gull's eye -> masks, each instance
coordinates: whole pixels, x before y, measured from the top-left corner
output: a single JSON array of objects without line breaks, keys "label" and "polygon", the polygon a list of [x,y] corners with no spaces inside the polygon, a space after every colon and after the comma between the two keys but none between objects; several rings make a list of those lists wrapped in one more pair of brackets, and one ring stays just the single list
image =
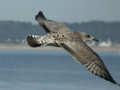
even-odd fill
[{"label": "gull's eye", "polygon": [[87,38],[90,38],[90,35],[86,35]]}]

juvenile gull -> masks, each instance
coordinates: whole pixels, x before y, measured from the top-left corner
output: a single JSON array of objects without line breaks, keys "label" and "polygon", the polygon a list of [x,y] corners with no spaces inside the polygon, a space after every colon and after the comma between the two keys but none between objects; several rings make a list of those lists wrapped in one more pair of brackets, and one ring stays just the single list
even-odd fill
[{"label": "juvenile gull", "polygon": [[37,46],[36,47],[47,46],[55,46],[55,45],[60,47],[67,51],[73,58],[86,67],[88,71],[102,78],[115,84],[119,85],[119,84],[115,82],[115,81],[110,74],[107,69],[105,65],[101,59],[87,44],[82,40],[80,35],[78,34],[80,33],[72,32],[55,32],[53,33],[49,33],[46,35],[42,36],[28,35],[27,38],[28,44],[33,47],[34,47],[30,44],[34,42],[34,44],[36,43]]},{"label": "juvenile gull", "polygon": [[43,36],[35,35],[28,35],[27,38],[28,45],[30,45],[32,47],[36,47],[49,46],[53,46],[60,47],[67,51],[73,58],[83,65],[88,69],[88,71],[106,80],[111,82],[112,83],[119,85],[112,77],[108,71],[105,65],[99,56],[83,41],[92,40],[96,39],[94,38],[88,38],[93,36],[86,34],[81,33],[83,32],[73,32],[62,23],[58,23],[54,21],[48,20],[46,18],[43,14],[42,12],[39,12],[37,16],[36,14],[36,19],[38,22],[44,29],[48,34]]}]

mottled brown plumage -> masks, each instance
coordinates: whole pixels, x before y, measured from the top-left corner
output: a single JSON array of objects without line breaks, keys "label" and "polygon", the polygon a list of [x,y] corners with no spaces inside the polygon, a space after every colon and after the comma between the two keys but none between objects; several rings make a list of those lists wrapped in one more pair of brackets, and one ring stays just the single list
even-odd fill
[{"label": "mottled brown plumage", "polygon": [[68,27],[65,26],[65,24],[56,22],[51,20],[48,20],[44,15],[42,11],[40,11],[35,17],[36,20],[39,24],[47,33],[54,32],[69,32],[70,31]]},{"label": "mottled brown plumage", "polygon": [[54,21],[48,20],[46,18],[41,11],[36,16],[36,19],[38,22],[48,34],[44,36],[32,35],[28,35],[27,38],[28,45],[30,45],[32,47],[50,46],[54,46],[63,48],[65,50],[76,60],[87,68],[87,70],[93,74],[98,76],[102,78],[115,84],[119,85],[119,84],[115,82],[115,81],[110,74],[107,69],[105,65],[99,56],[83,41],[92,40],[94,40],[94,38],[89,38],[91,37],[90,35],[79,32],[73,32],[63,24],[62,23],[58,23]]},{"label": "mottled brown plumage", "polygon": [[35,40],[37,43],[39,47],[44,45],[45,46],[49,46],[56,45],[65,49],[73,58],[86,67],[88,71],[102,78],[115,84],[117,84],[108,71],[105,65],[99,56],[89,47],[86,44],[81,38],[80,40],[81,36],[77,33],[73,32],[68,32],[60,33],[62,32],[58,32],[54,33],[50,33],[44,36],[40,37],[40,36],[38,37],[28,36],[27,39],[29,45],[31,38]]}]

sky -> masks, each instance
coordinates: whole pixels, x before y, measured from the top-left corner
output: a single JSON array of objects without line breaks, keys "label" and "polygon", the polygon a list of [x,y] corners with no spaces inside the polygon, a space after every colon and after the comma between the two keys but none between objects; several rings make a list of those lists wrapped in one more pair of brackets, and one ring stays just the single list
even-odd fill
[{"label": "sky", "polygon": [[42,10],[46,16],[47,18],[58,21],[63,22],[84,22],[96,20],[107,21],[120,21],[120,0],[0,0],[0,20],[9,20],[22,21],[35,23],[34,17],[38,12],[38,11]]}]

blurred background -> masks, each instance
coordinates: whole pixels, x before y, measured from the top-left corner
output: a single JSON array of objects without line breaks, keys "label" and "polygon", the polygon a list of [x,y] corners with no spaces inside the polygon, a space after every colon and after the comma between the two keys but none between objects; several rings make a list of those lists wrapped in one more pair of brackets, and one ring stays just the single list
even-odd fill
[{"label": "blurred background", "polygon": [[61,49],[42,48],[40,49],[36,48],[31,48],[27,45],[26,40],[26,36],[29,34],[38,34],[42,35],[45,34],[44,30],[38,25],[34,18],[34,17],[41,9],[45,15],[49,19],[64,23],[71,29],[73,29],[77,31],[86,32],[92,35],[101,41],[97,44],[93,43],[89,43],[93,48],[99,55],[107,67],[112,76],[116,81],[116,82],[120,83],[120,0],[0,0],[0,90],[120,90],[120,87],[95,76],[88,72],[82,65],[75,62],[69,54],[65,51]]}]

